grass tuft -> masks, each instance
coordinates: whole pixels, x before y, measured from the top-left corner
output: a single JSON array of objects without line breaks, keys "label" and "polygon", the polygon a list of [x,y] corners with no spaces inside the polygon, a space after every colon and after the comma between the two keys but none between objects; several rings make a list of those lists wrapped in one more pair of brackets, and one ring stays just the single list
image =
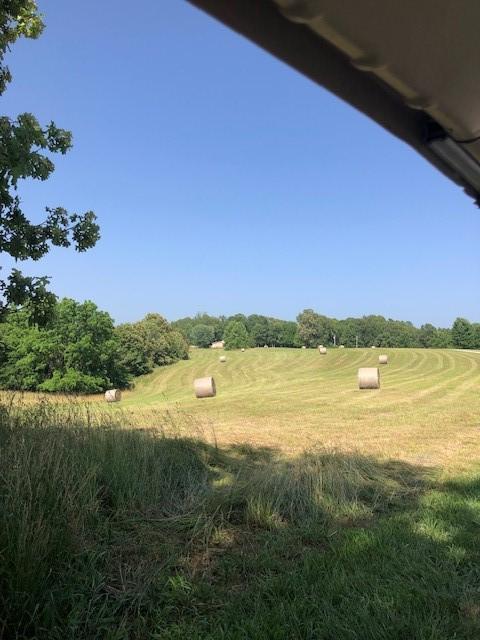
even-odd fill
[{"label": "grass tuft", "polygon": [[21,403],[15,400],[0,407],[0,638],[67,639],[208,638],[212,640],[287,638],[475,638],[480,632],[478,527],[480,522],[480,483],[475,473],[445,481],[417,466],[317,447],[289,459],[277,450],[242,444],[220,448],[201,438],[184,437],[192,419],[173,412],[155,419],[156,428],[133,428],[121,411],[106,412],[88,404],[56,402]]}]

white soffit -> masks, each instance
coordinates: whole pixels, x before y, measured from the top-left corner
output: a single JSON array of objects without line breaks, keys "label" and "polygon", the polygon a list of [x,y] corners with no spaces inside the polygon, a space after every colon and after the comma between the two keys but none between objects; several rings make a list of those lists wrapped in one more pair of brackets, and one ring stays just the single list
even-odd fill
[{"label": "white soffit", "polygon": [[[401,96],[408,106],[425,111],[445,129],[455,140],[464,141],[480,137],[480,0],[274,0],[285,17],[294,22],[302,23],[345,54],[356,68],[374,74]],[[463,146],[475,159],[480,160],[480,141]]]}]

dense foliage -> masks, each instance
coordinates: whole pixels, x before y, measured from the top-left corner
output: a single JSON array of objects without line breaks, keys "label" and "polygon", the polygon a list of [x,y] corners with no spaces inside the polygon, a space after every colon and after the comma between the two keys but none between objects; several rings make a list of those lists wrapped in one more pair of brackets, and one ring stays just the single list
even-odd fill
[{"label": "dense foliage", "polygon": [[214,327],[208,325],[202,324],[198,324],[193,326],[189,333],[190,340],[193,345],[203,348],[206,348],[210,346],[214,340],[215,336],[215,332]]},{"label": "dense foliage", "polygon": [[116,335],[119,341],[120,363],[130,374],[136,376],[151,372],[155,366],[161,366],[173,363],[178,360],[188,358],[188,344],[180,332],[173,329],[161,315],[152,313],[146,316],[143,320],[135,323],[119,325],[116,330]]},{"label": "dense foliage", "polygon": [[[17,193],[18,183],[28,178],[42,181],[47,180],[55,168],[51,158],[54,153],[64,154],[72,147],[72,136],[69,131],[59,128],[52,122],[43,127],[31,113],[23,113],[12,119],[6,116],[0,116],[0,252],[7,254],[16,260],[39,260],[54,246],[67,247],[73,244],[76,250],[82,252],[94,246],[100,236],[95,214],[91,210],[83,214],[69,213],[62,207],[46,207],[38,223],[29,220],[21,208],[21,201]],[[3,57],[19,37],[37,38],[43,30],[43,24],[34,0],[3,0],[0,4],[0,97],[12,79]],[[0,313],[5,313],[9,304],[21,305],[30,304],[29,318],[37,323],[47,323],[55,305],[55,296],[47,290],[48,278],[24,276],[18,269],[12,269],[7,278],[0,280]]]},{"label": "dense foliage", "polygon": [[[452,328],[438,328],[428,323],[417,328],[411,322],[388,319],[378,315],[373,315],[340,320],[320,314],[309,308],[298,314],[296,322],[282,320],[255,314],[248,316],[238,314],[228,317],[222,316],[216,317],[205,314],[180,319],[172,323],[191,344],[201,347],[205,347],[214,340],[225,339],[228,334],[226,329],[232,322],[239,323],[245,328],[248,337],[246,345],[244,338],[234,340],[235,344],[254,347],[262,346],[299,347],[304,345],[312,348],[322,344],[330,346],[343,344],[347,347],[369,347],[373,345],[381,347],[467,348],[480,349],[480,323],[472,323],[462,318],[456,318]],[[236,333],[243,332],[236,324]]]},{"label": "dense foliage", "polygon": [[[223,316],[217,317],[211,316],[205,313],[200,313],[193,317],[188,317],[177,320],[172,323],[173,327],[182,333],[185,338],[190,344],[201,347],[208,346],[211,342],[223,339],[223,336],[226,323],[226,318]],[[207,334],[203,327],[209,327],[208,336],[210,342],[206,344],[205,342]],[[199,334],[197,331],[198,326],[202,327]]]},{"label": "dense foliage", "polygon": [[225,347],[227,349],[237,349],[247,347],[249,343],[249,336],[245,326],[240,320],[231,320],[226,326],[224,335]]},{"label": "dense foliage", "polygon": [[376,315],[365,316],[361,318],[349,318],[342,320],[333,319],[317,313],[308,308],[297,316],[299,340],[308,347],[314,347],[320,344],[330,345],[335,344],[343,344],[348,347],[369,347],[373,345],[380,347],[454,347],[449,330],[439,329],[430,324],[423,325],[419,329],[410,322],[400,321],[389,319]]},{"label": "dense foliage", "polygon": [[39,327],[31,324],[28,311],[24,310],[9,313],[6,321],[0,324],[0,346],[1,350],[0,383],[2,388],[25,390],[76,392],[99,392],[110,386],[125,386],[128,381],[128,372],[119,365],[118,341],[115,336],[113,322],[108,313],[100,311],[92,302],[78,303],[69,299],[65,299],[55,305],[51,319],[45,327]]},{"label": "dense foliage", "polygon": [[480,323],[471,323],[467,320],[463,318],[457,318],[453,324],[451,334],[452,332],[452,342],[455,347],[469,349],[480,349]]},{"label": "dense foliage", "polygon": [[[248,316],[238,314],[228,317],[224,316],[216,317],[204,313],[191,317],[183,318],[172,322],[172,326],[180,331],[189,343],[201,347],[206,347],[214,341],[224,339],[227,326],[233,322],[240,323],[246,330],[248,336],[245,342],[243,330],[237,327],[236,331],[242,332],[241,346],[259,347],[267,344],[271,346],[288,347],[301,346],[297,342],[297,326],[295,322],[282,320],[255,314]],[[210,331],[206,331],[205,327],[209,327]],[[213,332],[213,337],[208,341]]]},{"label": "dense foliage", "polygon": [[28,310],[24,309],[9,313],[5,322],[0,323],[0,387],[6,389],[58,392],[93,393],[104,391],[108,387],[127,387],[132,377],[151,371],[154,366],[168,364],[188,356],[188,347],[180,333],[171,329],[167,321],[157,314],[150,314],[140,322],[115,328],[112,319],[108,313],[101,311],[91,302],[80,303],[65,298],[54,306],[53,313],[46,326],[40,327],[31,323]]}]

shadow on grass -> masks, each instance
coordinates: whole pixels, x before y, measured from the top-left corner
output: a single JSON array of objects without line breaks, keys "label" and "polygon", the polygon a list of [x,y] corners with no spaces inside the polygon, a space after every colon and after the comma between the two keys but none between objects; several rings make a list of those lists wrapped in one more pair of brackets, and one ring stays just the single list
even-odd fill
[{"label": "shadow on grass", "polygon": [[318,449],[287,460],[278,450],[241,444],[221,449],[201,441],[162,436],[158,431],[127,429],[114,424],[86,426],[76,414],[53,421],[48,412],[39,418],[31,408],[24,416],[0,415],[0,634],[6,638],[191,638],[232,639],[309,638],[341,639],[398,638],[441,639],[479,637],[480,583],[477,547],[480,528],[480,477],[469,476],[442,483],[423,468],[398,461],[384,461],[363,455]]}]

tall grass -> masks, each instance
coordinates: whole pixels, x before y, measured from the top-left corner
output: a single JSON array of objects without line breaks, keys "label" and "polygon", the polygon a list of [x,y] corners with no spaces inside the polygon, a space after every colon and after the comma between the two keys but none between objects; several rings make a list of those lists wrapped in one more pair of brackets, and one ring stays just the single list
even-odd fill
[{"label": "tall grass", "polygon": [[309,452],[294,460],[281,459],[273,452],[238,447],[223,451],[197,438],[176,437],[171,414],[167,434],[162,423],[151,429],[135,429],[125,424],[121,412],[109,414],[82,403],[52,403],[45,401],[25,405],[13,402],[0,407],[0,636],[24,638],[144,638],[161,611],[167,618],[172,607],[171,590],[182,586],[182,578],[192,561],[232,530],[252,531],[312,526],[326,535],[336,521],[369,517],[411,490],[412,483],[387,466],[380,466],[364,457],[322,450]]}]

